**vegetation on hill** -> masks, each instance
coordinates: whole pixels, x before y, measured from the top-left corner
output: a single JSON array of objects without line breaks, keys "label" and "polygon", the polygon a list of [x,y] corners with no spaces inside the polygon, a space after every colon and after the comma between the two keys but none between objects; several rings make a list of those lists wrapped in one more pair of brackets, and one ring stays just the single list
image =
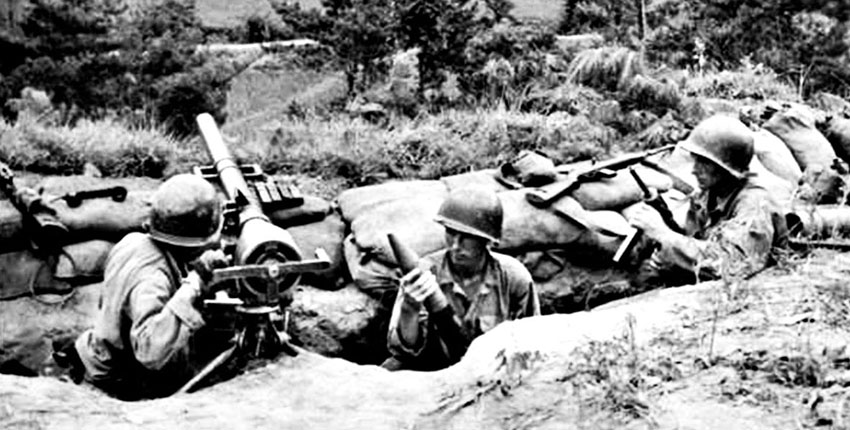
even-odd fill
[{"label": "vegetation on hill", "polygon": [[[536,149],[564,162],[674,141],[706,113],[698,99],[718,97],[744,104],[769,99],[800,101],[821,90],[848,95],[847,15],[834,1],[753,5],[742,0],[645,1],[646,28],[641,34],[639,2],[600,0],[564,0],[559,25],[512,20],[509,1],[413,0],[323,0],[324,12],[283,1],[274,3],[276,17],[254,16],[232,29],[203,29],[189,0],[147,2],[128,11],[121,0],[31,0],[31,11],[19,30],[0,34],[0,45],[6,55],[0,69],[0,101],[5,119],[0,124],[0,158],[19,169],[63,173],[81,172],[84,160],[98,165],[105,174],[162,176],[206,159],[193,124],[196,113],[211,112],[222,123],[240,119],[224,117],[225,95],[232,78],[257,60],[259,54],[213,56],[197,53],[197,45],[215,42],[243,43],[307,37],[320,41],[327,50],[275,54],[302,68],[342,70],[348,79],[348,94],[320,106],[289,104],[258,128],[232,127],[231,145],[237,155],[261,160],[268,170],[341,179],[348,186],[395,178],[427,178],[496,165],[523,149]],[[39,115],[21,115],[21,91],[28,87],[46,90],[53,108]],[[604,45],[585,50],[558,35],[591,31],[604,35]],[[375,117],[351,118],[350,106],[379,102],[386,110]],[[49,148],[56,157],[38,157],[31,148]]]}]

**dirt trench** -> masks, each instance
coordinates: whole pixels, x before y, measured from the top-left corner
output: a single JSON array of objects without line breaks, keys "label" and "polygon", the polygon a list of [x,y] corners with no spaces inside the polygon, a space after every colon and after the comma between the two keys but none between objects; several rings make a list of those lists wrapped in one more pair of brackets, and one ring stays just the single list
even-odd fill
[{"label": "dirt trench", "polygon": [[714,282],[646,293],[589,311],[566,315],[550,315],[505,323],[475,341],[461,363],[439,372],[388,372],[374,365],[360,365],[303,351],[297,358],[286,357],[199,392],[165,399],[131,403],[113,400],[92,389],[51,378],[0,375],[0,428],[204,428],[475,429],[479,428],[538,429],[630,428],[727,429],[847,428],[850,355],[847,346],[850,296],[845,287],[850,255],[822,251],[761,274],[746,282]]}]

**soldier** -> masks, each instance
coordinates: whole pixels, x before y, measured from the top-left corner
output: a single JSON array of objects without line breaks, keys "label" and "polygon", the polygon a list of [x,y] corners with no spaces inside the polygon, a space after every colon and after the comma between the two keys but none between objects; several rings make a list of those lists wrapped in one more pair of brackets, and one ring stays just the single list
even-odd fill
[{"label": "soldier", "polygon": [[650,258],[643,263],[637,276],[637,289],[693,283],[724,277],[747,277],[775,262],[777,251],[787,245],[787,230],[785,219],[771,195],[748,170],[754,151],[752,132],[736,118],[717,115],[702,121],[680,146],[694,156],[693,172],[701,190],[692,197],[683,234],[679,234],[665,224],[658,212],[646,205],[642,206],[632,214],[630,222],[658,245]]},{"label": "soldier", "polygon": [[388,331],[388,348],[392,355],[383,365],[387,369],[432,370],[441,369],[459,361],[473,339],[504,321],[540,314],[540,304],[531,276],[525,267],[514,258],[491,251],[490,246],[501,238],[502,208],[495,192],[480,188],[464,188],[452,192],[440,207],[436,221],[445,227],[447,248],[422,257],[418,268],[401,277],[399,290],[393,309]]},{"label": "soldier", "polygon": [[219,245],[222,225],[221,204],[213,186],[199,176],[185,174],[172,177],[161,185],[152,197],[152,213],[147,233],[130,233],[113,247],[106,262],[102,295],[94,327],[80,335],[75,344],[75,350],[65,351],[77,380],[82,378],[116,397],[127,400],[159,397],[171,394],[192,376],[191,339],[205,323],[201,314],[195,306],[198,299],[205,291],[205,281],[213,268],[226,265],[226,258],[220,250],[212,250]]}]

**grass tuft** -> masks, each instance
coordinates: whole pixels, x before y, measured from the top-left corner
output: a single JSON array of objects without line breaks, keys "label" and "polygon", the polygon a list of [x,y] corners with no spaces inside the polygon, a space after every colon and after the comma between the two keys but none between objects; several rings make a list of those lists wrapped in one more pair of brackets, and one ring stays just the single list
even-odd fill
[{"label": "grass tuft", "polygon": [[625,89],[635,76],[646,73],[645,66],[639,53],[629,48],[616,46],[610,46],[586,50],[579,53],[571,62],[567,70],[567,81],[576,84],[581,84],[596,88],[612,91],[620,89]]}]

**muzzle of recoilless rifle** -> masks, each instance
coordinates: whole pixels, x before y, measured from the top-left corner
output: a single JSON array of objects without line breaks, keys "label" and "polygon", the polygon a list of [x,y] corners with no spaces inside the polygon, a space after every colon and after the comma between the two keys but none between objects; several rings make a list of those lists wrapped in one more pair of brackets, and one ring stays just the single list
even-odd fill
[{"label": "muzzle of recoilless rifle", "polygon": [[[197,116],[196,120],[221,184],[228,198],[237,202],[241,200],[247,202],[239,211],[239,231],[234,258],[234,265],[258,265],[284,263],[290,261],[298,261],[302,259],[300,250],[289,232],[271,223],[262,211],[261,206],[255,195],[250,190],[243,176],[240,168],[233,159],[224,143],[214,119],[207,112]],[[269,304],[277,302],[280,293],[296,285],[300,279],[300,273],[290,273],[273,282],[261,279],[245,279],[240,282],[239,292],[242,299],[249,303]]]}]

